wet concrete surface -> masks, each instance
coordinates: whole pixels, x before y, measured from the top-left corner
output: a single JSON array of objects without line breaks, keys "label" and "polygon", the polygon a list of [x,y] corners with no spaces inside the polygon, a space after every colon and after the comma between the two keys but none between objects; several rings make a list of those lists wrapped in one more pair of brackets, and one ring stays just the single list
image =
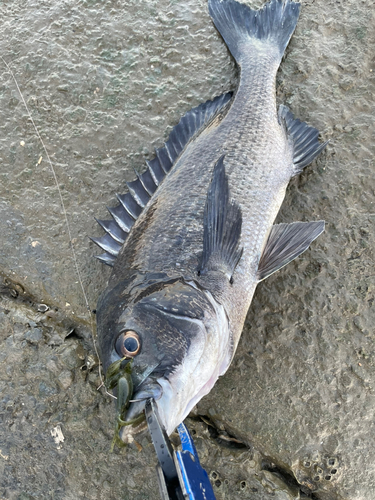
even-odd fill
[{"label": "wet concrete surface", "polygon": [[[187,421],[219,499],[295,499],[307,496],[317,499],[368,499],[375,489],[374,372],[374,94],[374,22],[371,1],[303,1],[300,20],[278,74],[278,100],[288,105],[295,115],[320,129],[323,138],[332,140],[323,155],[290,184],[278,221],[327,220],[327,229],[306,254],[258,286],[234,363]],[[8,500],[51,499],[142,499],[158,497],[154,454],[147,436],[136,446],[110,453],[114,422],[113,402],[102,392],[91,332],[92,314],[87,310],[72,257],[66,226],[53,176],[13,81],[4,64],[0,77],[0,232],[0,365],[0,498]],[[239,72],[211,23],[204,0],[126,2],[76,1],[1,2],[1,55],[12,68],[53,162],[69,219],[78,266],[91,310],[110,272],[92,257],[98,252],[87,236],[102,234],[93,217],[106,218],[105,205],[115,205],[115,192],[125,192],[124,181],[133,179],[132,167],[140,170],[186,110],[236,86]]]}]

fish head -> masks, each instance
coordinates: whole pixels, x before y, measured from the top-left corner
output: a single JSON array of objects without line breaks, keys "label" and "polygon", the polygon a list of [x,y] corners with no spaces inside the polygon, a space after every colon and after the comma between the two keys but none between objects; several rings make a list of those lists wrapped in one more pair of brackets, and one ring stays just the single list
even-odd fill
[{"label": "fish head", "polygon": [[232,351],[227,318],[223,307],[216,303],[210,293],[202,290],[193,284],[181,281],[170,283],[162,283],[144,290],[127,302],[122,302],[120,307],[114,308],[116,320],[112,317],[109,325],[108,314],[98,313],[98,334],[100,339],[107,338],[106,344],[101,339],[101,351],[106,353],[102,361],[110,380],[110,388],[115,388],[113,381],[128,377],[129,383],[117,384],[118,396],[124,406],[118,410],[121,428],[120,435],[123,442],[130,442],[135,434],[145,429],[144,412],[146,399],[153,398],[157,405],[161,422],[169,435],[180,424],[199,400],[212,388],[218,377],[228,366],[232,355]]}]

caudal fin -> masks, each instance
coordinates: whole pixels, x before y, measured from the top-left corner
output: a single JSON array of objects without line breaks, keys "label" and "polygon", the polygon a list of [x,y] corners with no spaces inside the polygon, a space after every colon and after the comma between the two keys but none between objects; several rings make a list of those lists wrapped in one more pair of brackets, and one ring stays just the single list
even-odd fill
[{"label": "caudal fin", "polygon": [[272,0],[266,4],[260,10],[253,10],[245,4],[239,3],[234,0],[209,0],[208,6],[210,15],[216,27],[222,36],[233,56],[237,62],[241,62],[241,56],[249,49],[248,44],[253,44],[255,39],[270,43],[279,49],[280,57],[280,61],[297,24],[300,8],[300,4],[289,0]]}]

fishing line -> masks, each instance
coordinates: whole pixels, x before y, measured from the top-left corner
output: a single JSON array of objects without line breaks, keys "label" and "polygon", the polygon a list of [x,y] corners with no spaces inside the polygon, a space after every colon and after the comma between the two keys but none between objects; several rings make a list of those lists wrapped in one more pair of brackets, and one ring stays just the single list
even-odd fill
[{"label": "fishing line", "polygon": [[99,361],[99,376],[101,383],[97,390],[104,386],[105,390],[105,393],[111,397],[117,399],[114,395],[110,394],[106,389],[102,375],[101,368],[100,359],[94,335],[94,323],[93,318],[86,293],[84,287],[79,268],[73,241],[72,240],[71,232],[67,214],[61,191],[53,164],[51,160],[46,147],[32,116],[15,77],[10,67],[1,54],[0,57],[7,69],[13,80],[32,124],[45,153],[57,188],[63,215],[65,220],[71,251],[73,262],[84,299],[85,304],[89,314],[91,330],[94,348]]}]

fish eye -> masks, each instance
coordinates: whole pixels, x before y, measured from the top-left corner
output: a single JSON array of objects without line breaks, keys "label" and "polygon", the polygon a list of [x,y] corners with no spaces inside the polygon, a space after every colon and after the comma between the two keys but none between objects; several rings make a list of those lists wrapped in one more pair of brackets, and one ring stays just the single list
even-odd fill
[{"label": "fish eye", "polygon": [[118,354],[122,357],[132,357],[136,356],[139,352],[141,348],[141,343],[138,335],[135,331],[129,330],[128,331],[122,332],[117,339],[115,347]]}]

